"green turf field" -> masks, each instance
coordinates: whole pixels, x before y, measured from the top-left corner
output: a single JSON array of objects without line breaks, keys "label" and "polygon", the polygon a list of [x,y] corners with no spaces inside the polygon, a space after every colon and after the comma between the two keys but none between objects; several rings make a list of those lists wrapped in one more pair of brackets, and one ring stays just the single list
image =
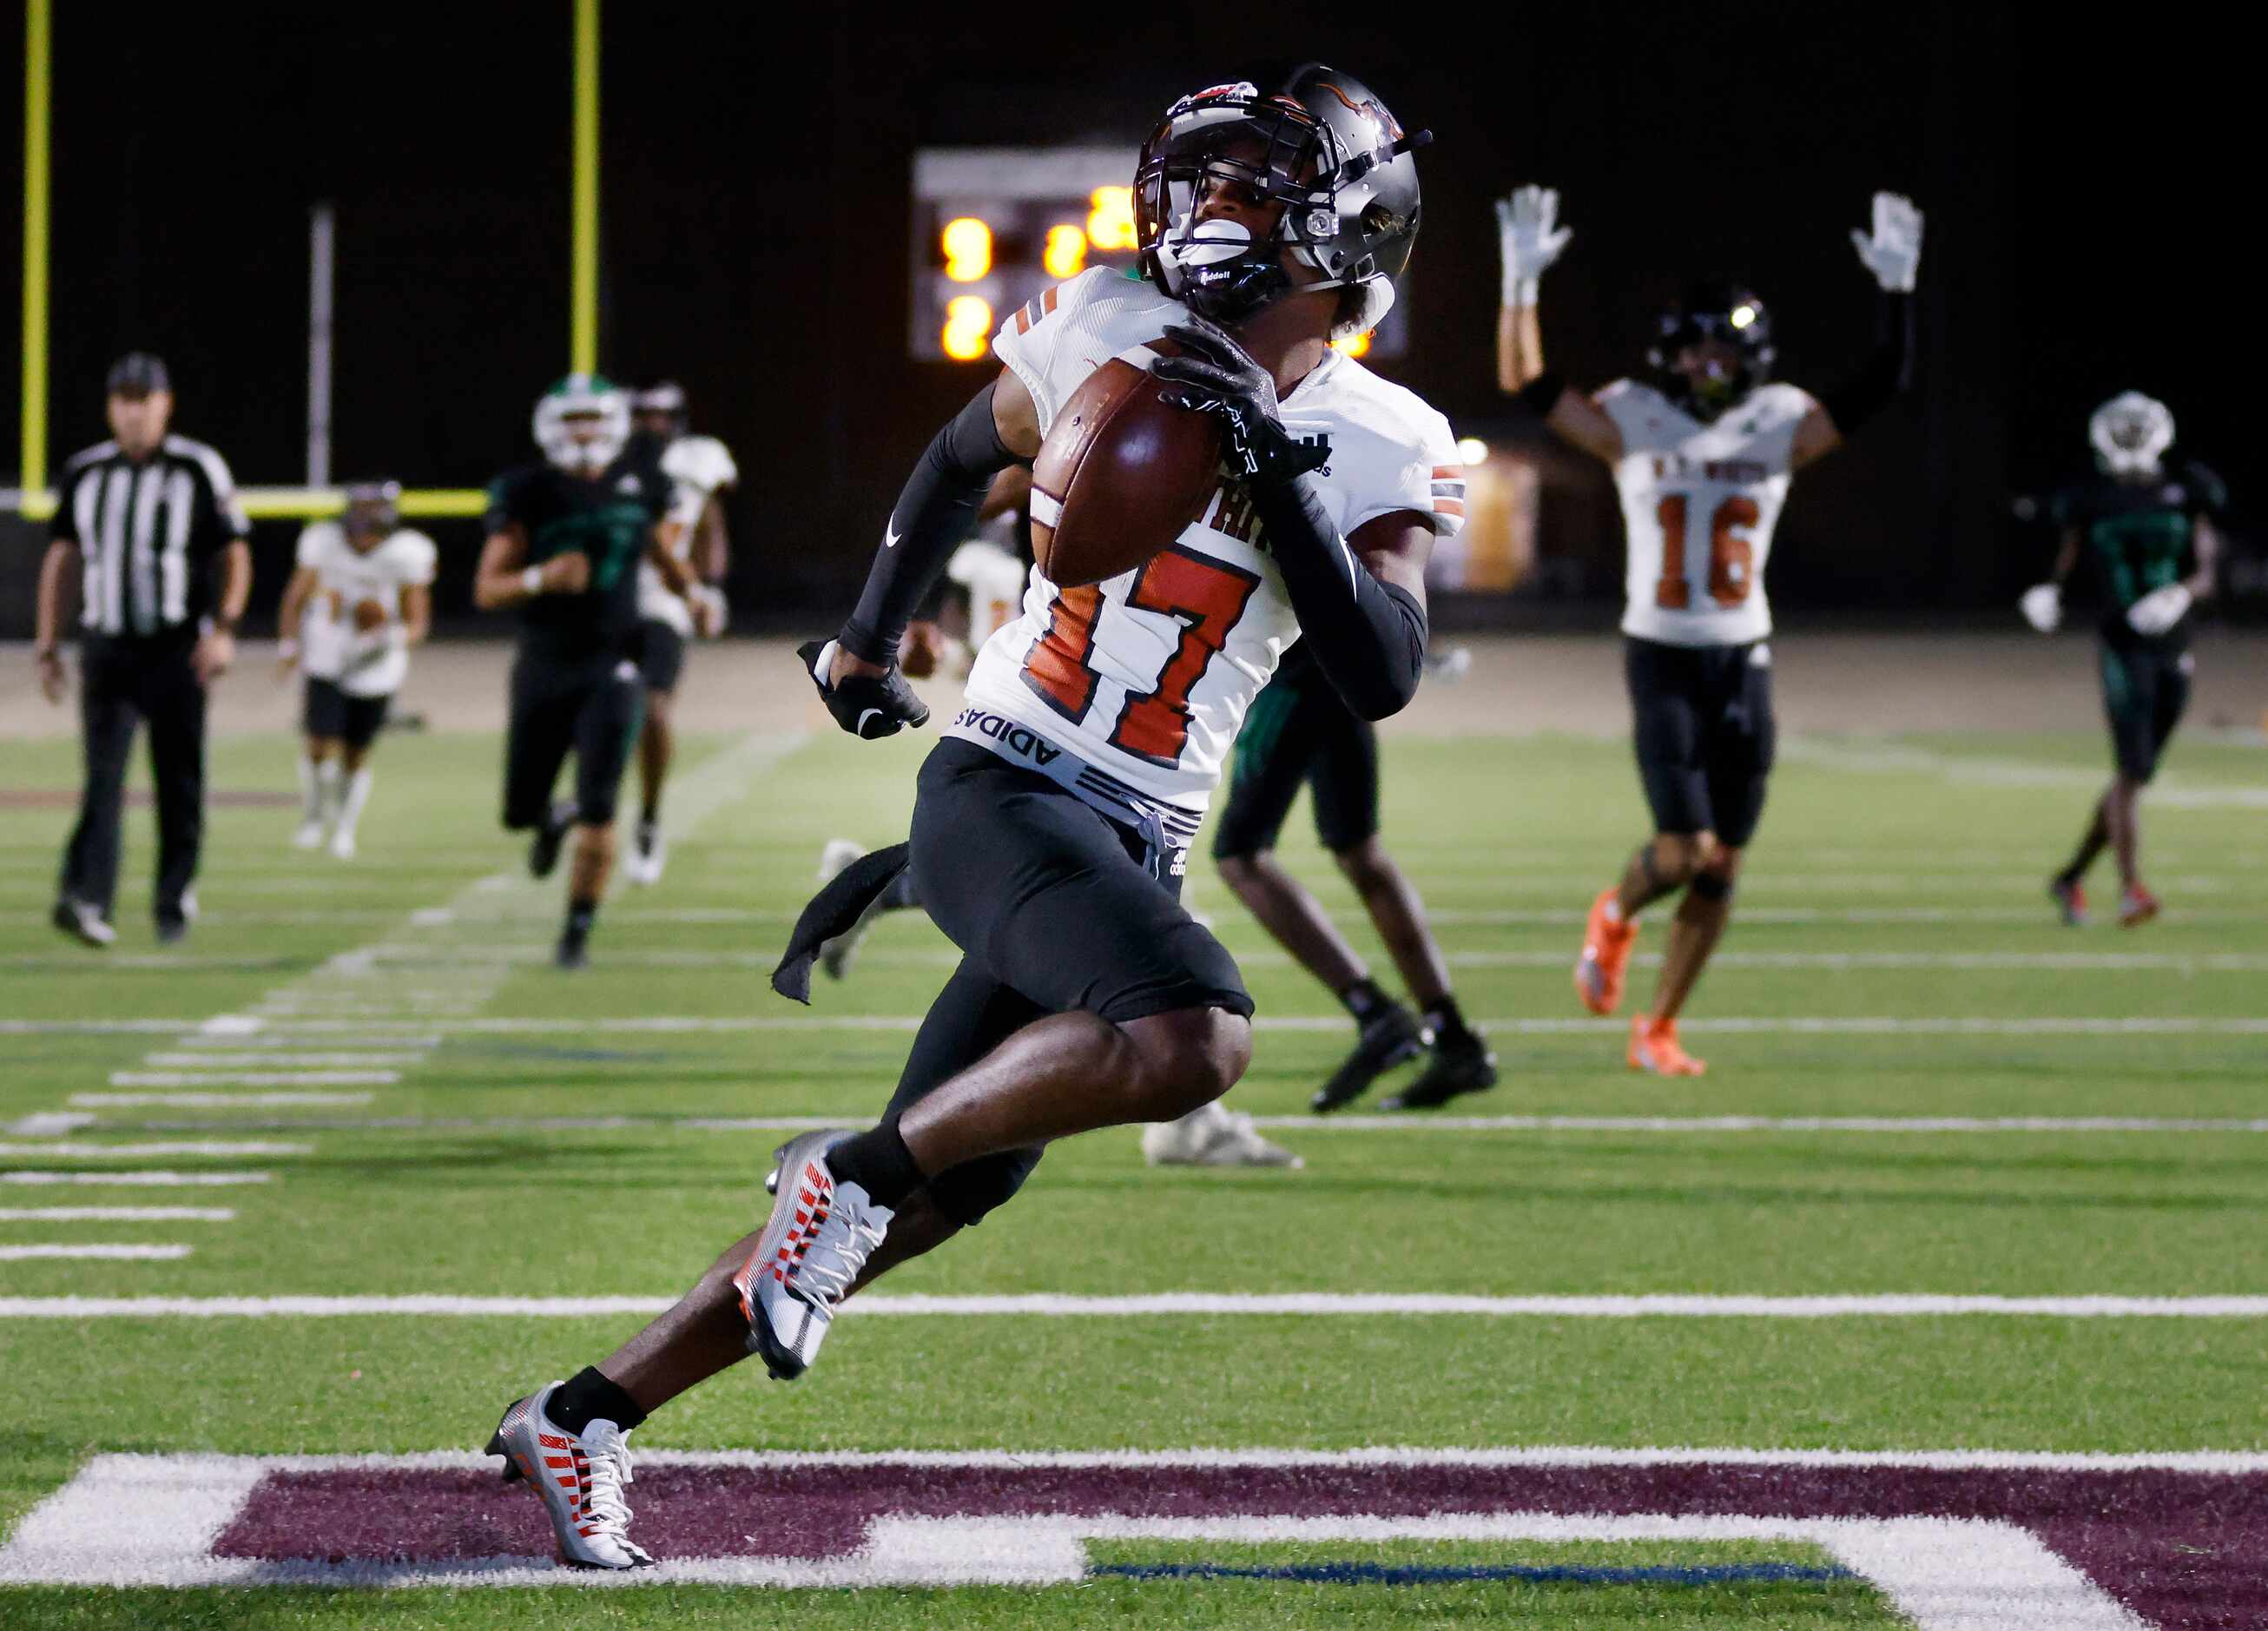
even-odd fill
[{"label": "green turf field", "polygon": [[[2257,1298],[2268,1292],[2268,831],[2262,748],[2185,740],[2146,812],[2148,873],[2167,915],[2123,933],[2106,862],[2089,930],[2059,927],[2042,889],[2079,828],[2104,749],[2091,737],[1789,743],[1727,940],[1689,1015],[1706,1078],[1668,1084],[1624,1069],[1621,1025],[1583,1016],[1566,978],[1585,907],[1644,829],[1624,748],[1571,739],[1388,739],[1387,838],[1433,906],[1466,1012],[1491,1029],[1506,1081],[1439,1118],[1292,1124],[1352,1032],[1195,858],[1191,894],[1243,964],[1262,1016],[1254,1069],[1231,1102],[1307,1158],[1301,1172],[1147,1170],[1130,1129],[1057,1148],[1013,1207],[885,1284],[887,1295],[1039,1298],[1005,1311],[846,1318],[813,1375],[792,1388],[736,1373],[664,1412],[637,1435],[644,1449],[893,1451],[1612,1448],[2168,1452],[2268,1450],[2259,1311],[1840,1312],[1614,1316],[1599,1307],[1114,1313],[1049,1300],[1189,1292],[1315,1296]],[[759,1216],[772,1128],[711,1122],[872,1117],[954,952],[923,919],[893,919],[809,1010],[774,997],[765,978],[828,837],[900,838],[922,742],[695,742],[685,753],[670,875],[656,889],[615,890],[578,975],[547,964],[559,903],[494,824],[497,742],[445,734],[386,738],[357,860],[291,850],[291,807],[217,801],[193,938],[160,952],[149,927],[150,816],[134,811],[116,948],[86,953],[45,925],[68,808],[0,806],[0,1369],[28,1404],[0,1458],[0,1537],[99,1454],[352,1455],[477,1449],[512,1396],[596,1358],[640,1322],[624,1312],[34,1317],[17,1298],[669,1297]],[[1876,1590],[1798,1543],[1326,1540],[1282,1544],[1093,1539],[1084,1584],[799,1596],[682,1582],[616,1591],[0,1588],[8,1626],[566,1624],[775,1623],[1436,1625],[1488,1620],[1560,1627],[1906,1624]],[[290,790],[290,742],[235,736],[216,743],[211,784],[225,795]],[[11,744],[11,789],[74,789],[71,743]],[[1285,856],[1352,927],[1353,902],[1295,814]],[[21,1257],[11,1247],[188,1246],[154,1259]],[[194,1218],[35,1215],[122,1207],[194,1209]],[[114,1181],[153,1171],[247,1181],[174,1185]],[[1299,1569],[1359,1562],[1382,1574],[1306,1578]]]}]

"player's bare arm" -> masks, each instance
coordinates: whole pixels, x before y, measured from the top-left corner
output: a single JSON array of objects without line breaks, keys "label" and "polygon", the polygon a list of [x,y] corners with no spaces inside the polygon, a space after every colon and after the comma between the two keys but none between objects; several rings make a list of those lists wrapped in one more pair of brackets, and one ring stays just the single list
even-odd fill
[{"label": "player's bare arm", "polygon": [[300,653],[297,634],[309,601],[317,589],[319,576],[313,567],[298,566],[289,580],[277,615],[278,642],[277,679],[286,678],[295,670]]},{"label": "player's bare arm", "polygon": [[59,646],[63,585],[78,563],[79,547],[68,539],[52,539],[43,557],[37,587],[35,618],[34,663],[40,690],[50,703],[61,704],[65,695],[65,673]]},{"label": "player's bare arm", "polygon": [[2219,533],[2209,516],[2199,514],[2193,520],[2192,543],[2196,564],[2194,571],[2183,582],[2195,601],[2204,601],[2215,593],[2218,566],[2222,551],[2222,542]]},{"label": "player's bare arm", "polygon": [[1916,316],[1914,299],[1925,216],[1908,198],[1886,191],[1874,195],[1872,232],[1853,229],[1851,235],[1859,256],[1881,289],[1874,349],[1855,375],[1813,402],[1798,424],[1791,450],[1791,469],[1798,470],[1841,446],[1847,437],[1912,386]]},{"label": "player's bare arm", "polygon": [[231,541],[220,552],[221,586],[210,628],[202,635],[192,655],[192,668],[201,683],[209,683],[225,673],[233,661],[235,648],[234,635],[248,601],[253,573],[249,543],[240,538]]},{"label": "player's bare arm", "polygon": [[1624,451],[1621,433],[1612,418],[1587,395],[1570,388],[1546,366],[1541,334],[1539,297],[1541,276],[1562,255],[1572,232],[1557,224],[1557,192],[1529,184],[1497,203],[1503,278],[1496,337],[1498,380],[1501,390],[1521,400],[1561,440],[1612,466]]},{"label": "player's bare arm", "polygon": [[475,604],[482,610],[505,609],[547,593],[579,593],[587,587],[589,569],[588,557],[579,551],[563,552],[536,567],[526,565],[528,542],[525,529],[514,521],[490,534],[484,542],[474,585]]}]

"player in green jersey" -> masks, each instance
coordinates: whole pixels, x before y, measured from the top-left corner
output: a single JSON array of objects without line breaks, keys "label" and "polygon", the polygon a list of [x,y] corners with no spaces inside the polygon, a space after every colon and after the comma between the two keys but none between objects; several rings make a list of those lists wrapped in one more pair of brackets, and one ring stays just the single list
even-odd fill
[{"label": "player in green jersey", "polygon": [[2036,631],[2051,633],[2061,621],[2061,584],[2084,561],[2101,596],[2098,663],[2117,770],[2073,854],[2048,886],[2066,924],[2087,921],[2083,875],[2105,846],[2113,850],[2121,877],[2120,924],[2134,927],[2157,915],[2159,902],[2139,876],[2138,804],[2188,703],[2195,663],[2188,641],[2192,607],[2213,594],[2220,541],[2212,519],[2225,507],[2226,491],[2219,477],[2199,463],[2169,456],[2176,425],[2165,405],[2132,390],[2102,403],[2089,422],[2099,475],[2056,496],[2051,509],[2062,534],[2052,579],[2026,593],[2021,609]]}]

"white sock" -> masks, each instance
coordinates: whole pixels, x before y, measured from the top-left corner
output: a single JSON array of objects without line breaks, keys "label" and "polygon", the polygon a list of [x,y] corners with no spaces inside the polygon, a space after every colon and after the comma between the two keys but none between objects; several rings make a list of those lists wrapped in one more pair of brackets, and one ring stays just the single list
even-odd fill
[{"label": "white sock", "polygon": [[303,751],[298,761],[298,778],[303,797],[302,823],[313,823],[322,819],[323,796],[319,782],[319,768],[313,757]]},{"label": "white sock", "polygon": [[343,801],[340,808],[337,821],[337,830],[351,835],[354,831],[372,789],[373,777],[372,770],[365,766],[356,771],[347,783]]},{"label": "white sock", "polygon": [[336,758],[323,760],[317,767],[319,818],[328,821],[335,819],[342,794],[342,767]]}]

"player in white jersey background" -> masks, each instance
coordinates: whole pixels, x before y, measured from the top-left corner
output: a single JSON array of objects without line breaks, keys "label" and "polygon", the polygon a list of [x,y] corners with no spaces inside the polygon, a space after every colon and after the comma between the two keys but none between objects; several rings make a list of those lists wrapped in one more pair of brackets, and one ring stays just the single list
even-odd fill
[{"label": "player in white jersey background", "polygon": [[428,535],[399,526],[399,483],[387,480],[350,486],[340,519],[315,520],[303,529],[297,544],[295,569],[279,609],[279,679],[298,669],[304,677],[301,820],[292,840],[301,849],[328,844],[332,855],[347,860],[357,851],[357,830],[373,784],[368,759],[393,697],[408,676],[409,649],[427,637],[437,550]]},{"label": "player in white jersey background", "polygon": [[641,808],[624,875],[635,884],[657,884],[666,867],[666,841],[660,814],[663,790],[674,756],[674,700],[685,663],[685,643],[695,637],[713,638],[723,631],[727,609],[722,587],[730,565],[729,537],[720,497],[738,484],[738,469],[727,447],[715,438],[690,433],[684,391],[676,383],[664,380],[633,395],[634,438],[659,450],[661,468],[674,483],[669,519],[677,528],[670,548],[692,571],[696,585],[687,596],[674,593],[655,565],[643,560],[638,567],[637,650],[645,691],[638,753]]},{"label": "player in white jersey background", "polygon": [[1655,832],[1592,905],[1573,979],[1585,1007],[1603,1015],[1618,1007],[1642,908],[1682,889],[1651,1009],[1634,1017],[1626,1058],[1632,1067],[1668,1075],[1698,1075],[1706,1067],[1681,1045],[1675,1021],[1729,919],[1732,891],[1763,808],[1775,745],[1764,572],[1781,506],[1793,473],[1830,452],[1908,384],[1923,216],[1903,196],[1875,194],[1871,232],[1852,232],[1860,261],[1882,290],[1874,354],[1848,383],[1819,397],[1770,378],[1775,354],[1769,311],[1752,292],[1732,283],[1698,284],[1658,321],[1647,380],[1618,380],[1591,396],[1571,388],[1543,363],[1537,283],[1572,236],[1557,220],[1557,194],[1530,185],[1498,203],[1504,281],[1497,336],[1498,380],[1562,439],[1610,468],[1620,496],[1626,535],[1625,671],[1634,712],[1634,746]]},{"label": "player in white jersey background", "polygon": [[[1035,572],[1021,618],[991,637],[971,675],[967,704],[921,768],[910,842],[856,860],[802,914],[775,984],[793,993],[822,942],[910,864],[921,903],[964,956],[922,1024],[889,1109],[867,1131],[807,1133],[779,1151],[770,1219],[726,1251],[683,1299],[600,1365],[511,1406],[490,1449],[532,1465],[544,1435],[563,1439],[599,1472],[620,1471],[622,1435],[665,1402],[755,1351],[784,1380],[813,1362],[843,1296],[982,1218],[1016,1192],[1049,1141],[1100,1127],[1173,1119],[1224,1096],[1249,1063],[1253,1004],[1230,954],[1179,902],[1188,845],[1244,712],[1293,638],[1309,640],[1326,679],[1366,718],[1391,714],[1415,695],[1425,651],[1425,568],[1434,538],[1459,519],[1434,503],[1432,469],[1455,459],[1446,425],[1422,401],[1329,349],[1332,336],[1372,328],[1385,313],[1418,228],[1418,145],[1363,85],[1316,64],[1270,98],[1240,82],[1178,101],[1145,144],[1135,185],[1145,279],[1096,270],[1058,286],[1013,318],[995,341],[1005,368],[931,441],[895,506],[859,605],[837,638],[803,648],[826,706],[846,732],[883,737],[928,718],[895,666],[899,643],[998,470],[1036,455],[1053,415],[1101,362],[1167,338],[1182,349],[1152,366],[1189,410],[1219,412],[1233,478],[1178,537],[1137,569],[1087,588],[1061,588]],[[627,1509],[589,1513],[543,1489],[564,1557],[613,1568],[652,1561],[627,1539]]]}]

